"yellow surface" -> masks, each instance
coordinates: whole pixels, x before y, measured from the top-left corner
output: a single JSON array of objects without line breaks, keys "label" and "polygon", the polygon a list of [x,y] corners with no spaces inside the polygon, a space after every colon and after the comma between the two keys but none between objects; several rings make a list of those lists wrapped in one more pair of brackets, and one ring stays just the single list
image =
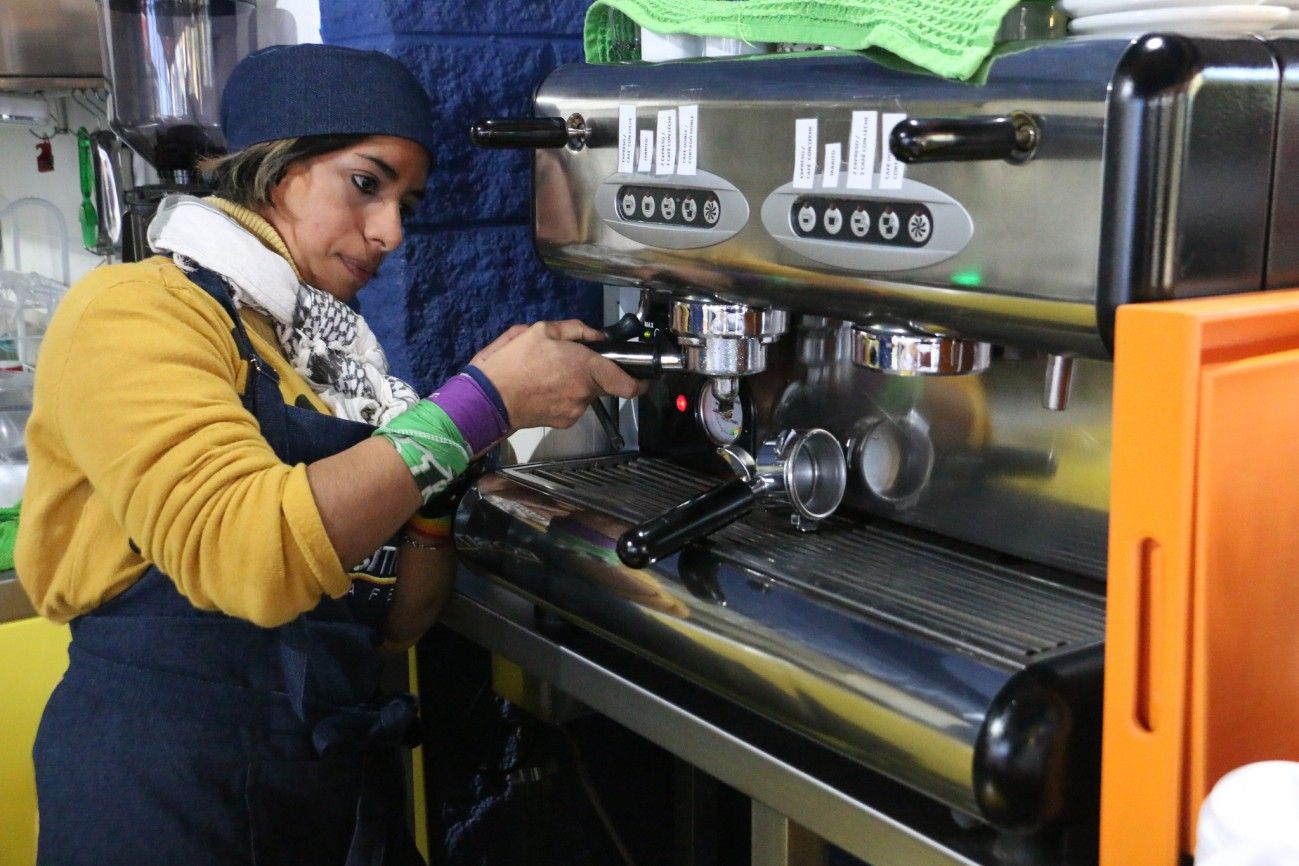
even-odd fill
[{"label": "yellow surface", "polygon": [[[429,858],[429,843],[426,806],[427,802],[422,746],[417,746],[412,751],[411,759],[412,777],[412,786],[413,836],[419,851],[427,862]],[[419,697],[419,686],[417,657],[415,648],[411,647],[407,652],[408,670],[408,687],[410,692]]]},{"label": "yellow surface", "polygon": [[0,866],[29,866],[35,862],[36,840],[36,805],[34,775],[31,753],[39,718],[50,693],[67,666],[67,648],[70,638],[68,628],[39,618],[30,618],[0,624],[0,655],[5,661],[0,687],[3,697],[0,701]]}]

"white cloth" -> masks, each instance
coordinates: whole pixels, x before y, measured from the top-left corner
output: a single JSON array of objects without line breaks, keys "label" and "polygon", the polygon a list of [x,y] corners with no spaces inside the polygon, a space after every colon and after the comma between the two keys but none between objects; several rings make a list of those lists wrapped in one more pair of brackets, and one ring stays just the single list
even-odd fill
[{"label": "white cloth", "polygon": [[179,267],[189,272],[199,265],[220,274],[230,286],[235,305],[259,311],[272,319],[281,349],[288,360],[339,417],[380,426],[418,402],[418,394],[402,379],[389,375],[386,357],[364,318],[330,294],[299,281],[290,263],[217,207],[193,196],[176,194],[164,198],[148,228],[147,239],[154,251],[171,254]]}]

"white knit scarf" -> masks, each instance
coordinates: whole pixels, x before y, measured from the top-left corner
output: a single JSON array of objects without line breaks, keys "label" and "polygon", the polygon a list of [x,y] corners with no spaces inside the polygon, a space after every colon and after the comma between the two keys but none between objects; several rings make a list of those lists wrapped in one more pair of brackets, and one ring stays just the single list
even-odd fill
[{"label": "white knit scarf", "polygon": [[387,359],[364,318],[330,294],[299,281],[290,263],[216,206],[189,195],[170,195],[164,198],[147,230],[147,241],[155,251],[171,254],[177,265],[188,272],[202,265],[225,278],[237,306],[250,308],[271,317],[283,355],[332,409],[336,416],[380,426],[418,402],[418,395],[407,383],[388,374]]}]

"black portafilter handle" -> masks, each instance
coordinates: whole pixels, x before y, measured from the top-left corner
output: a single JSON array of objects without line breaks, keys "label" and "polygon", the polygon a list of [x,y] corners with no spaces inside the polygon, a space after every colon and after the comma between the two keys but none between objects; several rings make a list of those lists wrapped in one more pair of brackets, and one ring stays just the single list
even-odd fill
[{"label": "black portafilter handle", "polygon": [[557,148],[566,146],[571,138],[567,121],[560,117],[534,117],[530,118],[490,118],[478,120],[471,124],[470,135],[472,143],[477,147],[502,149],[507,148],[520,149]]},{"label": "black portafilter handle", "polygon": [[758,494],[744,479],[736,478],[677,505],[660,515],[638,524],[619,537],[616,547],[619,558],[625,565],[634,568],[643,568],[660,559],[678,551],[688,544],[728,525],[752,510],[758,500]]}]

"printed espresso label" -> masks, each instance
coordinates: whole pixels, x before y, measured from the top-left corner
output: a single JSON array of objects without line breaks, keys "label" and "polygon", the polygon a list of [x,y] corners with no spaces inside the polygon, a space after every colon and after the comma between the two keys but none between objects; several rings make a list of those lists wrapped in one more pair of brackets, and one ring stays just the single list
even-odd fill
[{"label": "printed espresso label", "polygon": [[637,167],[637,172],[647,174],[651,172],[653,167],[654,151],[654,132],[651,130],[641,130],[640,135],[640,146]]},{"label": "printed espresso label", "polygon": [[678,124],[680,144],[677,166],[677,174],[692,176],[696,175],[697,168],[698,140],[698,105],[688,105],[679,107],[678,112]]},{"label": "printed espresso label", "polygon": [[813,189],[816,171],[817,151],[818,122],[816,118],[796,118],[794,165],[792,185],[796,189]]},{"label": "printed espresso label", "polygon": [[675,169],[676,145],[676,121],[677,113],[675,109],[667,109],[658,112],[656,139],[656,156],[655,175],[672,175]]},{"label": "printed espresso label", "polygon": [[905,164],[895,158],[887,145],[894,127],[907,118],[906,114],[885,113],[882,117],[882,139],[885,143],[881,150],[880,181],[879,185],[881,189],[901,189],[905,175]]},{"label": "printed espresso label", "polygon": [[853,111],[852,115],[846,185],[850,189],[871,189],[873,184],[879,116],[877,111]]},{"label": "printed espresso label", "polygon": [[632,173],[635,168],[636,146],[636,109],[634,105],[619,104],[619,134],[618,173]]},{"label": "printed espresso label", "polygon": [[841,155],[841,144],[837,142],[824,144],[824,157],[822,181],[822,186],[826,188],[837,188],[839,184]]}]

